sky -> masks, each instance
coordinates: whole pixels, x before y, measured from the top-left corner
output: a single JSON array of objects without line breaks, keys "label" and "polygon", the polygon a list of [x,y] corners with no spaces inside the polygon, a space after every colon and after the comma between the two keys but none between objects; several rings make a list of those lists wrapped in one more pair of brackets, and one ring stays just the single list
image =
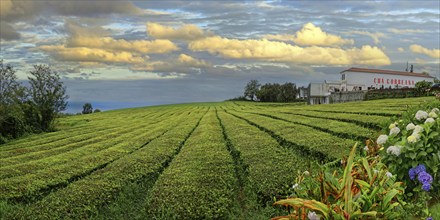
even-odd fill
[{"label": "sky", "polygon": [[0,59],[16,68],[19,79],[26,80],[34,64],[47,64],[60,74],[67,89],[70,105],[68,112],[79,112],[84,102],[91,102],[95,108],[107,109],[176,103],[212,101],[220,101],[242,95],[245,84],[253,78],[263,83],[276,83],[293,82],[300,86],[306,86],[311,82],[322,82],[326,80],[339,80],[341,71],[353,67],[385,69],[405,71],[407,63],[414,65],[414,72],[426,72],[440,79],[440,1],[316,1],[211,1],[111,1],[97,0],[93,1],[47,0],[30,1],[18,0],[0,0]]}]

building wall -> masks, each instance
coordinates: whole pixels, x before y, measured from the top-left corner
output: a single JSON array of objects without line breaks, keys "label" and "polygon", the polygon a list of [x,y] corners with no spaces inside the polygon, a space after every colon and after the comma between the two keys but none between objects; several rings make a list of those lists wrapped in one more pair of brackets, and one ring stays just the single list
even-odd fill
[{"label": "building wall", "polygon": [[367,73],[361,72],[354,72],[348,71],[343,73],[341,83],[335,82],[313,83],[309,84],[308,91],[308,104],[323,104],[362,100],[369,88],[375,89],[388,88],[394,89],[399,88],[414,88],[416,83],[420,81],[424,81],[434,82],[433,78],[426,77],[410,76],[390,74]]},{"label": "building wall", "polygon": [[355,91],[351,92],[340,92],[332,93],[329,97],[329,102],[332,103],[340,103],[356,101],[363,101],[366,93],[368,92],[366,91]]},{"label": "building wall", "polygon": [[297,98],[307,98],[308,96],[308,88],[304,87],[299,87],[298,89]]},{"label": "building wall", "polygon": [[312,105],[319,104],[330,104],[330,101],[329,96],[311,96],[313,97],[308,97],[308,104]]},{"label": "building wall", "polygon": [[308,103],[312,105],[315,104],[329,104],[329,100],[328,96],[331,94],[328,91],[328,89],[325,83],[310,83],[308,89]]},{"label": "building wall", "polygon": [[309,86],[309,96],[327,96],[331,93],[328,90],[327,85],[324,83],[311,83]]},{"label": "building wall", "polygon": [[403,87],[411,88],[415,87],[416,83],[423,80],[433,82],[433,78],[418,77],[414,76],[410,76],[387,74],[368,73],[358,72],[350,72],[348,71],[341,74],[345,74],[345,81],[347,85],[344,91],[353,91],[354,86],[350,86],[350,84],[366,85],[362,86],[362,90],[367,90],[368,87],[374,87],[375,89],[386,88],[405,88]]}]

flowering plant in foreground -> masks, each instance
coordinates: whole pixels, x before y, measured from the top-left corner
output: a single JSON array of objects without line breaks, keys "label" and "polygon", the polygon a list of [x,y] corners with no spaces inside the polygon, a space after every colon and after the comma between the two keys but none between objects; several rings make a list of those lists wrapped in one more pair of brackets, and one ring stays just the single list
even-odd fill
[{"label": "flowering plant in foreground", "polygon": [[417,180],[422,184],[422,189],[426,191],[428,191],[431,189],[431,185],[433,181],[433,179],[431,175],[427,172],[425,167],[422,163],[422,165],[418,165],[418,166],[409,170],[409,175],[411,180],[415,180],[417,176]]},{"label": "flowering plant in foreground", "polygon": [[[344,170],[325,168],[325,166],[312,186],[306,185],[307,181],[300,178],[294,186],[295,192],[291,198],[278,201],[273,205],[281,205],[293,208],[289,215],[272,218],[277,220],[282,219],[311,219],[313,220],[322,219],[403,219],[402,199],[403,191],[402,182],[395,182],[395,175],[388,171],[386,166],[380,162],[378,157],[374,156],[356,156],[356,146],[354,146],[347,160],[343,160]],[[303,194],[305,189],[308,194]]]},{"label": "flowering plant in foreground", "polygon": [[440,102],[436,101],[430,106],[426,108],[420,108],[411,110],[404,114],[401,120],[395,120],[384,129],[385,134],[378,136],[376,143],[383,147],[383,151],[381,151],[382,160],[389,168],[391,172],[397,175],[398,180],[403,181],[408,195],[412,196],[411,192],[419,184],[411,179],[414,178],[414,172],[418,169],[419,165],[424,167],[424,173],[421,174],[417,173],[418,176],[427,177],[426,173],[432,178],[429,183],[425,182],[421,186],[425,191],[438,192],[440,185],[439,181],[440,161],[440,111],[438,107],[440,107]]},{"label": "flowering plant in foreground", "polygon": [[[426,171],[426,167],[422,164],[419,165],[408,170],[408,174],[410,178],[416,185],[422,187],[417,187],[413,189],[414,195],[412,202],[407,204],[406,207],[411,213],[416,214],[420,216],[429,216],[430,214],[428,207],[429,206],[428,202],[432,197],[428,193],[432,188],[433,177]],[[432,219],[432,216],[425,219]]]},{"label": "flowering plant in foreground", "polygon": [[[432,196],[439,195],[440,181],[440,109],[440,102],[436,100],[421,107],[411,109],[402,115],[401,120],[395,119],[383,129],[384,134],[377,138],[376,143],[380,145],[382,160],[396,176],[397,180],[404,182],[405,192],[404,196],[408,203],[404,206],[407,213],[413,216],[430,216],[429,209],[428,209]],[[401,131],[396,133],[396,127]]]}]

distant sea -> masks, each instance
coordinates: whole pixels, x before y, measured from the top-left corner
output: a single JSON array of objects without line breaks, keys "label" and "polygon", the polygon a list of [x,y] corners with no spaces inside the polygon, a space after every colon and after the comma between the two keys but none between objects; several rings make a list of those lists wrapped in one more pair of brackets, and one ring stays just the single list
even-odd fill
[{"label": "distant sea", "polygon": [[[141,107],[145,106],[149,106],[165,104],[170,104],[168,103],[161,103],[141,102],[88,102],[91,103],[94,110],[96,109],[100,109],[102,111],[118,109],[127,108]],[[83,105],[87,102],[74,101],[70,101],[69,100],[67,110],[63,112],[66,113],[70,113],[75,114],[83,111]]]}]

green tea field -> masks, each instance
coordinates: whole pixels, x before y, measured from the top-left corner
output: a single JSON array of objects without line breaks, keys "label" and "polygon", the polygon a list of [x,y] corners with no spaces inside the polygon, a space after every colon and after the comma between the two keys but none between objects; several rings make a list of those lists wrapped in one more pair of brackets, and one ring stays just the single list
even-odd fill
[{"label": "green tea field", "polygon": [[267,219],[284,210],[271,207],[275,197],[285,196],[299,172],[314,171],[317,165],[338,160],[347,155],[352,146],[358,141],[362,145],[366,139],[376,137],[382,125],[408,108],[433,98],[424,98],[391,99],[328,105],[315,105],[239,102],[200,103],[158,106],[117,110],[86,115],[62,117],[58,123],[58,131],[25,137],[0,146],[0,218],[5,219]]}]

